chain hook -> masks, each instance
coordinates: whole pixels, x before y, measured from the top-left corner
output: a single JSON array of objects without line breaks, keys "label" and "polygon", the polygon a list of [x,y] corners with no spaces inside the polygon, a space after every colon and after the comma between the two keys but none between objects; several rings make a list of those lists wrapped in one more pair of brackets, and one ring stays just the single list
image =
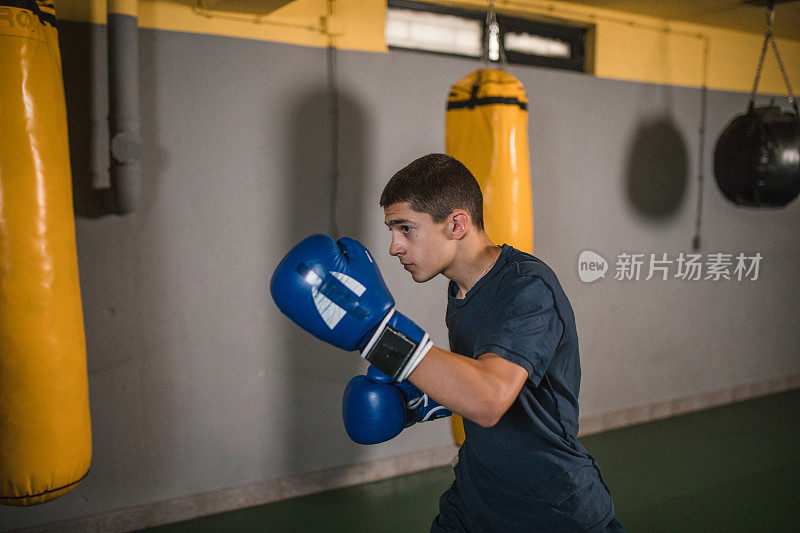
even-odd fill
[{"label": "chain hook", "polygon": [[751,95],[749,106],[749,111],[753,111],[755,104],[755,98],[763,69],[767,48],[771,45],[775,53],[778,65],[788,91],[788,100],[792,105],[796,115],[800,116],[798,109],[797,102],[781,57],[776,44],[773,32],[775,17],[774,0],[769,0],[766,9],[766,24],[765,35]]},{"label": "chain hook", "polygon": [[[484,48],[481,63],[481,70],[484,70],[490,60],[490,50],[493,43],[497,45],[498,49],[498,57],[504,70],[507,66],[507,61],[503,47],[500,41],[500,32],[493,0],[488,0],[488,6],[487,15],[485,23],[484,44]],[[497,59],[492,59],[492,61],[497,61]]]}]

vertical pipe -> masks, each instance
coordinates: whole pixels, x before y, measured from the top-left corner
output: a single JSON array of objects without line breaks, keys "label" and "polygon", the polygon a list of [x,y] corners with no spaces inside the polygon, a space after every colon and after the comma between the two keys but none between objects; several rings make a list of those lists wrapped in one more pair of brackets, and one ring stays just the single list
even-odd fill
[{"label": "vertical pipe", "polygon": [[107,30],[108,50],[109,127],[110,139],[110,161],[109,176],[114,212],[120,216],[133,212],[138,202],[140,189],[141,171],[140,167],[141,141],[139,133],[138,24],[138,0],[108,0]]}]

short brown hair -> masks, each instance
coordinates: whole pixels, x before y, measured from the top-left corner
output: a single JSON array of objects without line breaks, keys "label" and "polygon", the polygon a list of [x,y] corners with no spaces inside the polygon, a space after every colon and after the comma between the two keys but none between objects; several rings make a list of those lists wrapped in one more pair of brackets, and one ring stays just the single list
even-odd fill
[{"label": "short brown hair", "polygon": [[469,213],[473,223],[478,229],[484,230],[483,213],[483,199],[479,184],[471,172],[460,162],[454,158],[445,154],[434,153],[421,157],[399,171],[389,180],[380,197],[380,206],[384,208],[396,203],[407,202],[414,211],[430,214],[436,223],[442,223],[454,209],[461,208]]}]

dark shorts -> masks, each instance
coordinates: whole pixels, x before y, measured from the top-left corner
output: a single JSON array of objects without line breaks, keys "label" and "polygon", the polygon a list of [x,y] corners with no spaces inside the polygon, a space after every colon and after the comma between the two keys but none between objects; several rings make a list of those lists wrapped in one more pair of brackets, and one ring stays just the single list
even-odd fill
[{"label": "dark shorts", "polygon": [[494,516],[470,516],[470,511],[463,509],[459,501],[460,496],[457,484],[453,482],[451,486],[441,497],[439,503],[440,511],[433,521],[430,529],[431,533],[459,532],[464,533],[485,533],[496,531],[506,533],[523,532],[567,532],[584,531],[598,533],[625,533],[625,527],[619,519],[613,509],[607,518],[599,524],[584,529],[576,528],[575,522],[567,519],[560,523],[558,519],[542,511],[541,521],[534,516],[527,522],[523,524],[508,521],[507,513],[499,512]]}]

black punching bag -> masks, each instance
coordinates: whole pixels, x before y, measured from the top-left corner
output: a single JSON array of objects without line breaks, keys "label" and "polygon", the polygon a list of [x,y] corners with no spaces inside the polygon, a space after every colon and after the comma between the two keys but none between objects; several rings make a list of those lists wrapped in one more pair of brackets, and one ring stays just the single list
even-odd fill
[{"label": "black punching bag", "polygon": [[725,129],[717,142],[715,151],[714,170],[717,183],[725,197],[737,205],[755,207],[782,207],[794,200],[800,193],[800,119],[797,114],[784,112],[775,105],[755,108],[751,106],[748,112],[735,118]]}]

